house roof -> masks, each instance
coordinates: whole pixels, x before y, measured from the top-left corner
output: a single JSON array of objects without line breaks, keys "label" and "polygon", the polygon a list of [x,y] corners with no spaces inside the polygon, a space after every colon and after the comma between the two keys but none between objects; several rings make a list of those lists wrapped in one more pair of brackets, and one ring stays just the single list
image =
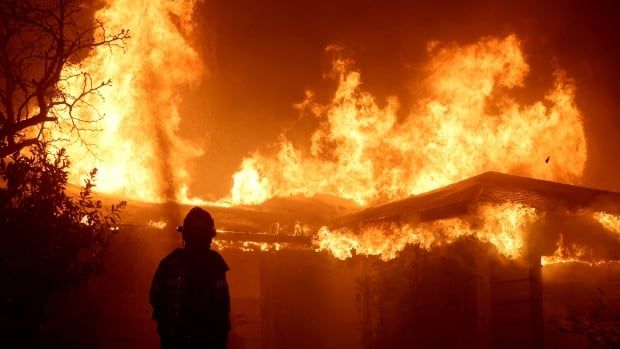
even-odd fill
[{"label": "house roof", "polygon": [[398,220],[413,216],[422,221],[449,217],[468,212],[471,207],[481,203],[501,203],[510,202],[519,203],[542,210],[549,211],[562,209],[573,210],[586,208],[593,209],[604,209],[611,213],[620,213],[620,193],[543,180],[494,172],[487,172],[423,194],[417,195],[401,200],[369,208],[353,214],[342,217],[337,220],[337,224],[342,225],[388,220]]},{"label": "house roof", "polygon": [[[557,237],[551,233],[562,230],[566,242],[577,242],[582,245],[601,246],[596,254],[620,259],[620,252],[611,254],[602,250],[620,250],[617,235],[609,235],[600,224],[580,220],[579,216],[569,217],[561,213],[582,209],[601,210],[620,215],[620,193],[493,172],[487,172],[429,192],[381,205],[363,209],[350,203],[330,197],[303,198],[299,197],[273,199],[260,205],[232,207],[208,207],[219,227],[225,230],[218,238],[223,240],[292,243],[308,245],[312,238],[304,233],[297,234],[297,225],[309,227],[312,233],[324,225],[334,228],[341,226],[358,227],[369,223],[386,221],[397,222],[428,221],[472,213],[480,204],[514,202],[557,214],[547,214],[545,219],[556,227],[547,234],[553,248]],[[170,226],[167,230],[173,230],[174,224],[182,220],[182,215],[191,207],[172,204],[131,203],[123,214],[123,223],[144,225],[150,220],[167,219]]]}]

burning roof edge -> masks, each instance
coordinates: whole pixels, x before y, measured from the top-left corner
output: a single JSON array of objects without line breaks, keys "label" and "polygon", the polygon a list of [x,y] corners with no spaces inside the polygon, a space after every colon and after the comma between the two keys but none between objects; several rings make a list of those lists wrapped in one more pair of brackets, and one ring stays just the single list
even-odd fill
[{"label": "burning roof edge", "polygon": [[574,185],[496,172],[487,172],[428,192],[378,206],[371,207],[349,215],[342,216],[333,223],[337,225],[363,224],[369,222],[388,220],[399,220],[400,218],[416,216],[420,220],[429,220],[438,219],[465,213],[472,204],[483,203],[503,203],[508,202],[519,203],[542,210],[549,211],[562,209],[571,210],[588,209],[605,211],[616,214],[620,214],[620,193]]}]

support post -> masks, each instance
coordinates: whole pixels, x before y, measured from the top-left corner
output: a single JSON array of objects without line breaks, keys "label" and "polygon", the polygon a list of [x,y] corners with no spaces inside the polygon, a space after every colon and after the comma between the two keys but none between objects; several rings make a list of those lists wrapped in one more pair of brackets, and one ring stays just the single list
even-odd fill
[{"label": "support post", "polygon": [[491,273],[489,257],[486,253],[482,252],[474,255],[475,267],[475,284],[476,320],[476,348],[487,349],[491,347],[491,293],[490,289],[491,285]]},{"label": "support post", "polygon": [[532,322],[531,324],[532,328],[532,348],[537,349],[543,349],[544,345],[544,336],[543,297],[542,272],[541,257],[537,254],[531,254],[529,258],[530,299],[530,315]]}]

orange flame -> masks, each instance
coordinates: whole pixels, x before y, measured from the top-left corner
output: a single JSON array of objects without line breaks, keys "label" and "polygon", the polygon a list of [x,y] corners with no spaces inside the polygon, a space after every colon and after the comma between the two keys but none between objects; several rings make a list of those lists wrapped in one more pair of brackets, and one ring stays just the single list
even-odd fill
[{"label": "orange flame", "polygon": [[604,212],[594,212],[591,217],[602,224],[604,228],[619,235],[620,238],[620,216],[615,215]]},{"label": "orange flame", "polygon": [[570,244],[568,245],[564,243],[564,238],[563,234],[560,234],[556,246],[557,248],[551,256],[542,256],[541,263],[543,266],[546,265],[564,263],[583,263],[593,265],[599,262],[585,261],[584,258],[586,255],[586,247],[576,244]]},{"label": "orange flame", "polygon": [[[112,87],[101,90],[101,98],[92,95],[87,102],[94,107],[77,110],[77,116],[89,123],[82,125],[99,131],[67,134],[65,130],[53,130],[52,137],[67,139],[65,146],[72,159],[71,181],[78,184],[94,166],[98,168],[97,190],[105,193],[120,194],[131,198],[152,202],[171,200],[187,200],[187,193],[180,190],[188,180],[187,166],[189,160],[201,154],[199,148],[187,142],[178,135],[180,119],[178,106],[181,98],[180,90],[199,83],[204,71],[200,58],[187,39],[193,28],[192,16],[195,0],[108,0],[95,16],[111,33],[127,28],[132,36],[125,49],[98,47],[79,65],[81,70],[90,74],[95,82],[112,80]],[[70,80],[65,88],[80,90],[81,86]],[[89,145],[90,150],[75,140],[78,135]],[[64,75],[70,77],[72,67],[67,66]],[[95,110],[103,116],[99,122]]]},{"label": "orange flame", "polygon": [[556,72],[554,85],[542,101],[527,105],[519,105],[506,91],[522,86],[529,68],[525,61],[519,40],[513,34],[503,38],[485,38],[474,44],[463,46],[429,45],[430,61],[427,66],[426,95],[402,121],[397,117],[398,99],[390,97],[382,107],[373,96],[362,88],[360,72],[352,68],[352,61],[339,58],[333,61],[333,75],[338,82],[338,87],[330,103],[326,105],[316,104],[310,91],[300,108],[322,119],[321,126],[312,134],[310,152],[306,153],[284,138],[276,155],[257,153],[243,161],[241,169],[235,174],[231,197],[233,205],[259,203],[271,197],[301,194],[331,193],[364,204],[388,201],[427,191],[490,170],[565,182],[575,182],[581,177],[587,156],[585,137],[580,113],[574,102],[575,88],[562,72]]},{"label": "orange flame", "polygon": [[[587,248],[588,247],[575,243],[566,244],[564,240],[564,235],[560,233],[556,246],[557,248],[551,256],[543,256],[541,260],[543,266],[544,265],[570,263],[577,263],[586,264],[592,266],[610,262],[612,261],[597,257],[592,255],[592,250]],[[620,216],[615,215],[605,212],[594,212],[582,211],[580,214],[588,215],[598,222],[608,231],[617,234],[620,239]]]},{"label": "orange flame", "polygon": [[444,219],[428,223],[380,226],[364,226],[359,233],[347,228],[332,230],[323,226],[319,231],[314,242],[317,251],[328,251],[338,259],[346,259],[351,257],[355,254],[364,255],[375,255],[386,261],[395,258],[407,245],[413,245],[428,250],[434,247],[444,245],[463,237],[474,237],[493,246],[503,255],[510,258],[517,258],[522,256],[525,239],[528,227],[542,216],[534,208],[514,203],[507,203],[499,205],[482,205],[473,217]]},{"label": "orange flame", "polygon": [[167,222],[164,220],[149,220],[147,223],[150,227],[161,230],[165,229],[167,226]]},{"label": "orange flame", "polygon": [[240,250],[244,252],[260,252],[279,251],[288,246],[287,244],[279,243],[258,242],[250,241],[235,241],[235,242],[219,240],[214,240],[212,244],[213,244],[214,249],[218,250],[235,249]]},{"label": "orange flame", "polygon": [[[513,203],[507,203],[496,205],[487,204],[479,207],[476,213],[470,216],[445,219],[417,224],[412,223],[399,225],[394,223],[381,225],[368,225],[357,231],[345,228],[331,230],[327,227],[322,227],[314,239],[315,250],[328,252],[338,259],[347,259],[356,254],[377,256],[386,261],[395,258],[406,246],[411,245],[427,250],[453,242],[462,237],[473,237],[492,246],[502,255],[510,259],[524,258],[528,230],[534,223],[543,221],[544,214],[531,207]],[[556,249],[551,255],[541,257],[542,265],[565,263],[579,263],[593,265],[611,262],[604,257],[594,255],[592,249],[577,243],[566,243],[562,233],[552,231],[548,233],[559,233]],[[604,212],[592,212],[583,210],[573,214],[590,216],[603,225],[605,229],[620,236],[620,216]]]},{"label": "orange flame", "polygon": [[[370,92],[363,89],[361,74],[350,60],[338,56],[333,62],[333,76],[338,86],[331,101],[324,105],[315,101],[313,93],[308,91],[299,109],[321,118],[320,127],[312,134],[309,151],[301,150],[283,136],[277,155],[258,153],[243,160],[239,171],[234,174],[229,201],[233,204],[255,204],[276,196],[331,194],[354,200],[362,205],[390,201],[430,190],[490,170],[564,182],[577,182],[582,175],[587,157],[586,142],[580,113],[575,104],[575,88],[562,71],[556,71],[554,85],[541,101],[526,105],[519,104],[508,92],[523,86],[529,70],[519,41],[514,34],[500,38],[485,38],[476,43],[464,46],[429,44],[429,61],[425,68],[424,95],[404,118],[398,115],[399,101],[393,96],[381,105]],[[71,180],[78,183],[94,166],[99,169],[98,190],[146,201],[174,200],[203,206],[207,201],[188,197],[188,161],[200,154],[199,146],[187,143],[179,135],[181,90],[199,83],[205,71],[200,59],[187,38],[193,30],[192,19],[195,0],[110,0],[95,16],[109,31],[130,30],[132,38],[125,51],[117,50],[110,57],[108,49],[96,49],[78,66],[66,66],[65,77],[77,68],[89,73],[95,81],[112,80],[114,87],[102,90],[102,100],[94,96],[88,102],[105,116],[101,121],[88,107],[78,111],[80,119],[94,123],[100,131],[68,135],[62,130],[52,130],[52,137],[67,139],[66,147],[73,161]],[[407,245],[415,245],[427,250],[466,237],[474,237],[495,246],[500,253],[510,258],[522,257],[528,226],[542,217],[534,208],[512,203],[500,205],[484,205],[471,217],[450,218],[429,223],[362,227],[361,231],[321,228],[314,241],[316,250],[331,252],[336,258],[345,259],[357,254],[378,256],[384,260],[395,258]],[[262,251],[281,250],[286,245],[255,242],[217,242],[215,247]],[[620,218],[600,211],[592,216],[608,229],[620,234]],[[566,257],[567,249],[560,239],[556,253],[543,261],[548,264]],[[93,147],[94,157],[75,139],[76,135]],[[165,228],[158,222],[148,222],[155,228]],[[581,249],[573,248],[575,258],[579,259]],[[69,81],[65,88],[80,90]]]}]

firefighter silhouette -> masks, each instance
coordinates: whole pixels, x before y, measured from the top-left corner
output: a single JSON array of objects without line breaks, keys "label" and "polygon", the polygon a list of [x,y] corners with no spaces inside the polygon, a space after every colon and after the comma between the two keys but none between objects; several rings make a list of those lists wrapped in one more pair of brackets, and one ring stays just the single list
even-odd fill
[{"label": "firefighter silhouette", "polygon": [[153,278],[150,293],[150,302],[153,308],[153,317],[156,321],[162,349],[177,348],[226,348],[230,326],[229,312],[230,302],[226,273],[229,268],[220,254],[210,248],[211,241],[216,234],[213,218],[208,212],[195,206],[189,212],[183,222],[183,226],[177,228],[182,234],[184,246],[173,251],[161,261]]}]

